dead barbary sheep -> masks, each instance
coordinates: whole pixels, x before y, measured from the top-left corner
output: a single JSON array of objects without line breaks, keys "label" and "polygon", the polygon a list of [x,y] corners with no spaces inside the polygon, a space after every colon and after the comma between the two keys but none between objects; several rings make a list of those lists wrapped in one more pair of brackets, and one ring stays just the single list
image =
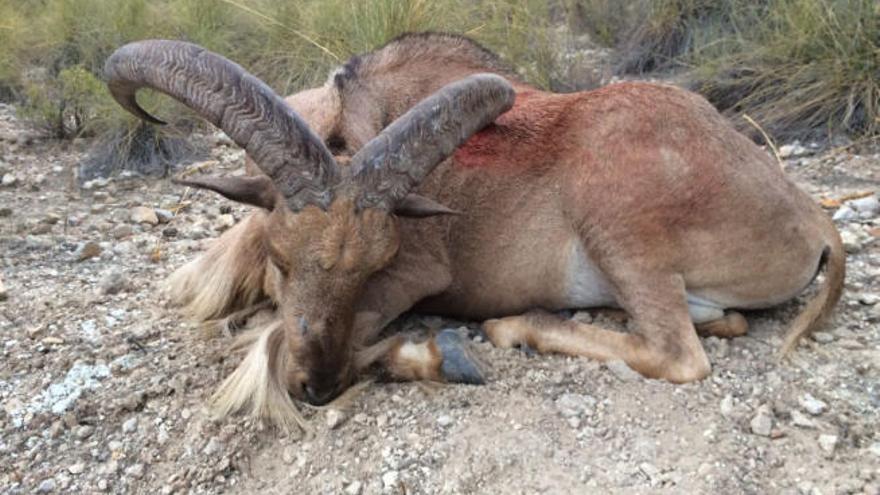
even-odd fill
[{"label": "dead barbary sheep", "polygon": [[[643,376],[681,383],[705,378],[712,369],[696,330],[724,338],[746,333],[747,321],[731,308],[766,308],[794,298],[825,268],[826,279],[784,336],[783,355],[827,318],[839,299],[844,281],[844,249],[833,223],[809,196],[796,187],[769,155],[736,130],[701,96],[669,85],[627,82],[580,93],[545,93],[519,80],[497,57],[465,37],[440,34],[405,35],[338,68],[326,84],[283,99],[237,64],[190,43],[155,40],[126,44],[107,60],[105,71],[111,94],[123,107],[148,122],[162,122],[139,107],[134,95],[147,86],[185,102],[248,152],[250,177],[192,177],[180,183],[208,189],[259,209],[225,232],[206,254],[175,272],[170,282],[171,296],[199,320],[222,318],[262,303],[280,305],[279,320],[256,337],[246,358],[213,399],[220,415],[245,407],[286,425],[297,420],[290,396],[322,405],[340,394],[376,361],[384,364],[392,377],[480,383],[485,379],[462,338],[445,331],[423,342],[396,335],[378,339],[385,325],[416,305],[435,314],[482,321],[489,340],[498,347],[524,347],[623,363]],[[557,310],[617,305],[630,315],[634,332],[623,333],[548,313],[528,313],[537,306]]]}]

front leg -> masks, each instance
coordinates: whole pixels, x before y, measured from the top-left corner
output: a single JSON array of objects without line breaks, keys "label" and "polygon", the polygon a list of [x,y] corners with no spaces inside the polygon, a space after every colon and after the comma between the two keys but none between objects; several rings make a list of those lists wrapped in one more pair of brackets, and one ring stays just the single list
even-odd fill
[{"label": "front leg", "polygon": [[392,379],[404,381],[416,381],[420,380],[479,384],[484,382],[483,367],[469,351],[467,341],[452,329],[447,329],[420,340],[413,336],[395,335],[379,340],[379,334],[392,321],[411,308],[422,299],[442,293],[451,283],[452,279],[446,264],[421,249],[410,247],[401,249],[398,259],[388,268],[374,277],[366,287],[356,315],[354,334],[360,350],[357,354],[356,365],[359,370],[364,370],[377,362]]}]

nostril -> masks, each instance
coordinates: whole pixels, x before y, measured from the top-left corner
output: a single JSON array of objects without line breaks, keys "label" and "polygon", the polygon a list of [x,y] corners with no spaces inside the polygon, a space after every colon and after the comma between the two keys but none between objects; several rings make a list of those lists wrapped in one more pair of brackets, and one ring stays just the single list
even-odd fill
[{"label": "nostril", "polygon": [[330,402],[336,395],[337,387],[333,387],[328,389],[324,389],[316,388],[307,383],[304,385],[304,389],[307,400],[313,405],[320,406]]}]

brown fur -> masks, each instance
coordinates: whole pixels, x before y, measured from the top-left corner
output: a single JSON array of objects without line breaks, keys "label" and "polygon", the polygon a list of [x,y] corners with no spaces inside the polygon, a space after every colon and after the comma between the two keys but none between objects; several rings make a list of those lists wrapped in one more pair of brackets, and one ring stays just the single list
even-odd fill
[{"label": "brown fur", "polygon": [[[516,106],[474,137],[423,181],[418,192],[462,214],[420,220],[399,218],[369,209],[356,215],[349,204],[338,200],[328,212],[305,209],[297,215],[281,208],[263,217],[266,227],[226,234],[217,249],[236,250],[234,236],[265,235],[267,266],[277,266],[277,291],[270,294],[290,329],[302,314],[327,323],[319,343],[304,347],[301,339],[288,328],[289,361],[275,364],[288,370],[290,393],[298,394],[295,383],[308,373],[331,374],[346,386],[360,368],[386,354],[386,365],[404,377],[423,378],[442,360],[436,348],[425,353],[425,369],[400,356],[401,345],[371,346],[386,323],[412,308],[464,318],[502,318],[485,323],[490,339],[499,347],[526,343],[542,351],[582,355],[602,360],[621,359],[646,376],[684,382],[701,379],[711,370],[688,310],[690,297],[709,300],[720,316],[725,308],[763,308],[794,298],[814,277],[825,252],[827,276],[822,289],[797,318],[785,338],[784,352],[826,318],[841,295],[845,258],[836,228],[814,202],[790,182],[768,155],[739,133],[702,97],[671,86],[626,82],[587,92],[559,95],[537,90],[512,79],[518,93]],[[510,75],[481,48],[460,37],[422,35],[397,40],[344,66],[325,86],[293,96],[287,101],[341,153],[351,154],[412,105],[445,84],[479,71]],[[607,281],[611,305],[622,307],[633,321],[634,333],[625,334],[545,315],[515,316],[535,308],[570,309],[579,254],[584,254]],[[267,268],[239,262],[238,255],[253,260],[253,254],[223,254],[207,253],[238,278],[251,295]],[[206,287],[191,268],[176,286],[183,303],[195,300]],[[740,334],[748,327],[730,313],[713,326],[700,325],[712,333]],[[240,296],[210,297],[213,307],[229,311]],[[238,266],[252,266],[253,276],[234,271]],[[293,272],[305,275],[295,281],[284,274]]]}]

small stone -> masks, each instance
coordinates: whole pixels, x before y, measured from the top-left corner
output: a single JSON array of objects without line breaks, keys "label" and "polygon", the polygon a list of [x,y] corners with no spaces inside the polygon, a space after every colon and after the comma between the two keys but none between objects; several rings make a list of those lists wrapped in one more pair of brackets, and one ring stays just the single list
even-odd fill
[{"label": "small stone", "polygon": [[810,151],[798,142],[794,142],[794,143],[783,145],[779,147],[778,151],[780,157],[785,159],[792,158],[805,155],[810,153]]},{"label": "small stone", "polygon": [[848,222],[856,220],[859,218],[859,214],[854,210],[846,205],[842,205],[833,215],[831,219],[835,221]]},{"label": "small stone", "polygon": [[54,491],[56,486],[53,479],[49,478],[44,480],[39,484],[38,488],[38,492],[43,493],[49,493]]},{"label": "small stone", "polygon": [[134,464],[130,466],[125,469],[125,473],[130,476],[134,478],[139,479],[144,475],[145,470],[145,466],[139,463],[138,464]]},{"label": "small stone", "polygon": [[296,459],[296,451],[293,446],[286,446],[282,452],[282,460],[287,464],[293,464]]},{"label": "small stone", "polygon": [[593,319],[591,313],[588,311],[578,311],[574,313],[571,319],[574,321],[587,324],[592,323]]},{"label": "small stone", "polygon": [[444,428],[445,428],[451,425],[454,421],[452,417],[444,414],[438,417],[437,420],[438,425]]},{"label": "small stone", "polygon": [[64,343],[64,340],[58,337],[49,336],[42,339],[41,342],[44,345],[49,346],[56,345],[60,345]]},{"label": "small stone", "polygon": [[0,184],[4,187],[11,187],[15,186],[18,182],[18,178],[10,173],[4,174],[0,180]]},{"label": "small stone", "polygon": [[345,487],[344,491],[348,495],[360,495],[362,488],[362,483],[358,481],[354,481]]},{"label": "small stone", "polygon": [[3,282],[2,277],[0,277],[0,301],[4,301],[8,299],[8,292]]},{"label": "small stone", "polygon": [[155,209],[154,212],[156,215],[159,222],[163,224],[170,222],[174,217],[174,213],[168,210],[162,209]]},{"label": "small stone", "polygon": [[811,429],[816,427],[815,423],[808,417],[798,410],[795,409],[791,411],[792,424],[799,427]]},{"label": "small stone", "polygon": [[773,415],[769,406],[765,404],[759,407],[757,412],[750,422],[750,428],[752,433],[756,435],[769,437],[771,433],[773,425]]},{"label": "small stone", "polygon": [[117,240],[125,238],[130,236],[133,234],[133,230],[131,226],[127,224],[123,224],[115,227],[111,232],[112,237]]},{"label": "small stone", "polygon": [[81,440],[87,439],[90,435],[91,436],[94,431],[94,427],[87,425],[81,425],[75,431],[75,437]]},{"label": "small stone", "polygon": [[78,261],[82,261],[99,256],[103,250],[98,243],[92,241],[88,241],[80,246],[77,250],[75,254]]},{"label": "small stone", "polygon": [[727,418],[731,416],[733,412],[733,397],[731,394],[727,394],[720,402],[720,411],[723,416]]},{"label": "small stone", "polygon": [[334,429],[341,425],[345,421],[346,417],[345,413],[341,410],[333,408],[328,410],[327,410],[325,418],[326,424],[329,429]]},{"label": "small stone", "polygon": [[230,228],[235,225],[235,220],[232,214],[222,214],[218,216],[214,226],[215,230],[220,231],[224,231]]},{"label": "small stone", "polygon": [[848,201],[847,200],[847,205],[857,212],[861,218],[870,218],[880,213],[880,201],[876,195],[873,195]]},{"label": "small stone", "polygon": [[119,293],[127,289],[129,285],[127,277],[120,271],[114,270],[107,274],[101,281],[99,285],[101,292],[104,294],[110,295]]},{"label": "small stone", "polygon": [[160,426],[157,435],[157,443],[160,445],[164,445],[171,438],[167,430],[164,426]]},{"label": "small stone", "polygon": [[397,489],[399,486],[399,472],[391,470],[393,471],[388,471],[382,474],[381,479],[382,479],[383,487],[387,490]]},{"label": "small stone", "polygon": [[853,254],[859,252],[862,248],[862,242],[858,235],[848,230],[843,230],[841,233],[841,239],[843,243],[844,248],[847,253]]},{"label": "small stone", "polygon": [[565,393],[554,402],[561,415],[566,418],[588,416],[592,414],[597,402],[593,397],[581,394]]},{"label": "small stone", "polygon": [[820,332],[814,332],[811,336],[813,340],[821,344],[827,344],[833,342],[835,339],[834,335],[827,332],[823,332],[819,331]]},{"label": "small stone", "polygon": [[179,232],[177,228],[173,227],[168,227],[164,229],[163,229],[162,233],[163,237],[168,238],[174,238],[178,236]]},{"label": "small stone", "polygon": [[878,457],[880,457],[880,441],[877,441],[872,443],[870,447],[868,449],[872,454]]},{"label": "small stone", "polygon": [[71,474],[78,475],[85,471],[85,467],[83,463],[77,463],[68,467],[68,470]]},{"label": "small stone", "polygon": [[158,217],[154,209],[142,206],[138,206],[131,209],[130,218],[132,223],[146,223],[151,225],[155,225],[159,223]]},{"label": "small stone", "polygon": [[880,300],[880,295],[873,293],[861,293],[858,298],[859,302],[862,304],[870,306],[876,305]]},{"label": "small stone", "polygon": [[214,454],[220,451],[222,447],[222,442],[216,437],[211,437],[202,451],[203,455],[209,456]]},{"label": "small stone", "polygon": [[637,381],[643,378],[640,374],[633,370],[622,360],[614,360],[604,363],[604,366],[615,376],[622,381],[627,382]]},{"label": "small stone", "polygon": [[824,402],[814,397],[809,393],[805,393],[798,401],[799,405],[807,412],[813,416],[817,416],[823,413],[827,409],[828,405]]},{"label": "small stone", "polygon": [[649,463],[645,462],[639,465],[639,469],[649,480],[653,480],[660,475],[660,470],[655,466]]},{"label": "small stone", "polygon": [[138,423],[137,417],[131,417],[123,423],[122,430],[125,433],[132,433],[136,431]]},{"label": "small stone", "polygon": [[106,491],[109,489],[109,485],[107,481],[105,479],[101,479],[97,482],[97,486],[100,491]]},{"label": "small stone", "polygon": [[830,434],[823,434],[818,437],[818,442],[823,451],[827,453],[833,453],[837,445],[838,441],[838,436]]},{"label": "small stone", "polygon": [[7,207],[3,207],[1,208],[0,209],[0,218],[4,218],[9,217],[12,215],[13,211],[11,208]]}]

